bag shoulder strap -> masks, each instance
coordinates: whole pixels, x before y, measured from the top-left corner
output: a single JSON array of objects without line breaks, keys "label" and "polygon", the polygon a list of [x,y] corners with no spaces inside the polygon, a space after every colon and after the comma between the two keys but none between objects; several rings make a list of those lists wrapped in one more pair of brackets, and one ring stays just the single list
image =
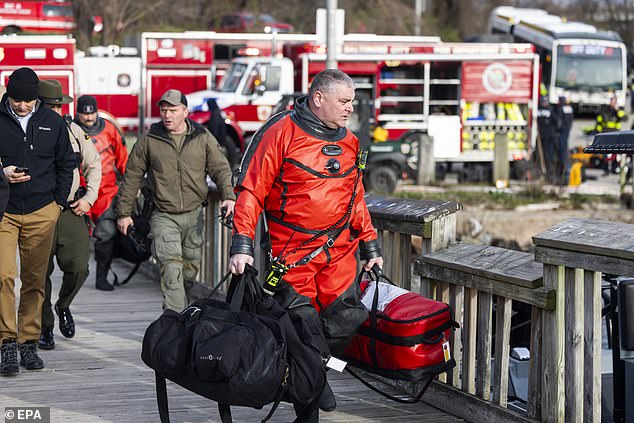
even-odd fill
[{"label": "bag shoulder strap", "polygon": [[433,376],[428,378],[428,379],[421,391],[413,397],[405,399],[397,397],[387,393],[376,387],[364,379],[358,374],[350,369],[350,366],[346,366],[346,371],[358,380],[364,385],[373,391],[393,401],[404,404],[413,404],[418,402],[426,391],[433,380]]},{"label": "bag shoulder strap", "polygon": [[126,278],[123,281],[119,282],[119,280],[118,276],[115,271],[111,268],[110,271],[113,273],[114,277],[113,285],[115,286],[120,285],[124,285],[128,283],[136,273],[140,267],[142,263],[143,262],[137,262]]},{"label": "bag shoulder strap", "polygon": [[166,385],[166,381],[164,377],[155,371],[155,377],[156,393],[159,412],[160,419],[161,423],[170,423],[168,402]]},{"label": "bag shoulder strap", "polygon": [[219,413],[221,420],[222,423],[233,423],[231,412],[231,409],[229,405],[225,404],[218,403],[218,407]]}]

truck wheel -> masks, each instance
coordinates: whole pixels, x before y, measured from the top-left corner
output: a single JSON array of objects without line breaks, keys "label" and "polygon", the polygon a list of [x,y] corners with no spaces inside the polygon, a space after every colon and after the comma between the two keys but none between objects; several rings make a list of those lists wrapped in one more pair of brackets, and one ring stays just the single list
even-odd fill
[{"label": "truck wheel", "polygon": [[368,174],[366,183],[369,191],[379,194],[390,194],[394,192],[396,188],[398,180],[397,172],[392,168],[388,166],[379,166],[372,169]]},{"label": "truck wheel", "polygon": [[22,32],[20,28],[15,26],[8,26],[4,28],[3,27],[2,34],[17,34],[21,32]]}]

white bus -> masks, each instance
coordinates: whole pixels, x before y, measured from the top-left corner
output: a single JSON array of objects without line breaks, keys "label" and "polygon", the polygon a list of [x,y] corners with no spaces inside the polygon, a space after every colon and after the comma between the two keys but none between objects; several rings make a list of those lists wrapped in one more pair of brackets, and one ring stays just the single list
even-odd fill
[{"label": "white bus", "polygon": [[496,34],[511,34],[514,42],[528,42],[533,44],[540,57],[542,72],[542,83],[547,87],[550,103],[556,103],[559,96],[565,96],[573,105],[578,112],[598,112],[602,105],[608,105],[611,97],[616,95],[619,107],[625,107],[627,89],[626,48],[618,34],[611,31],[600,31],[594,26],[578,22],[573,22],[539,9],[531,9],[502,6],[494,9],[491,13],[489,21],[489,32]]}]

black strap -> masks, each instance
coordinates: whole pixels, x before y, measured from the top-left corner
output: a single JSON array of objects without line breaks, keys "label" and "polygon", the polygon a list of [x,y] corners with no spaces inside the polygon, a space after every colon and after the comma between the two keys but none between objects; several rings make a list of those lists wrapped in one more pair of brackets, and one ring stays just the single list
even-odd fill
[{"label": "black strap", "polygon": [[161,423],[170,423],[168,402],[166,385],[166,381],[164,377],[155,372],[155,377],[156,393],[159,412],[160,419]]},{"label": "black strap", "polygon": [[218,407],[219,413],[221,420],[222,423],[230,423],[234,422],[232,420],[231,409],[229,405],[225,404],[218,403]]},{"label": "black strap", "polygon": [[137,262],[126,278],[123,281],[119,282],[119,280],[118,276],[115,271],[111,268],[110,269],[114,276],[113,286],[121,285],[124,285],[128,283],[136,273],[140,267],[141,266],[142,262]]},{"label": "black strap", "polygon": [[[295,263],[294,264],[295,266],[304,265],[308,263],[322,252],[333,246],[335,241],[347,226],[353,210],[355,200],[357,196],[357,188],[360,182],[360,176],[362,172],[362,168],[357,166],[357,171],[355,179],[354,188],[345,214],[335,223],[329,227],[320,231],[309,239],[301,243],[296,247],[278,259],[280,262],[285,263],[285,258],[307,245],[325,235],[329,235],[325,243],[308,254]],[[267,230],[266,237],[271,238]],[[269,256],[272,257],[271,251],[269,248]]]},{"label": "black strap", "polygon": [[426,391],[433,380],[433,376],[428,378],[426,383],[420,392],[413,397],[406,399],[396,397],[385,392],[374,386],[367,381],[363,379],[360,375],[351,370],[350,366],[346,366],[346,371],[358,380],[364,385],[370,389],[389,399],[399,403],[406,404],[410,404],[417,403],[421,399],[423,395]]}]

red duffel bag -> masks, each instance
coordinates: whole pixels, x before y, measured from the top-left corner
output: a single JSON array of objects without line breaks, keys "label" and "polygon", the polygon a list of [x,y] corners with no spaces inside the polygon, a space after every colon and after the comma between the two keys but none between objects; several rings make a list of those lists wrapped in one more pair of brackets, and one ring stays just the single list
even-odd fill
[{"label": "red duffel bag", "polygon": [[[423,382],[454,367],[455,363],[450,350],[449,340],[453,330],[458,326],[453,318],[450,306],[444,303],[430,299],[396,286],[376,267],[370,272],[361,272],[358,279],[362,292],[362,301],[370,312],[370,317],[362,325],[345,350],[344,355],[350,364],[365,371],[388,378],[416,382]],[[363,278],[364,274],[370,276],[369,280]]]}]

